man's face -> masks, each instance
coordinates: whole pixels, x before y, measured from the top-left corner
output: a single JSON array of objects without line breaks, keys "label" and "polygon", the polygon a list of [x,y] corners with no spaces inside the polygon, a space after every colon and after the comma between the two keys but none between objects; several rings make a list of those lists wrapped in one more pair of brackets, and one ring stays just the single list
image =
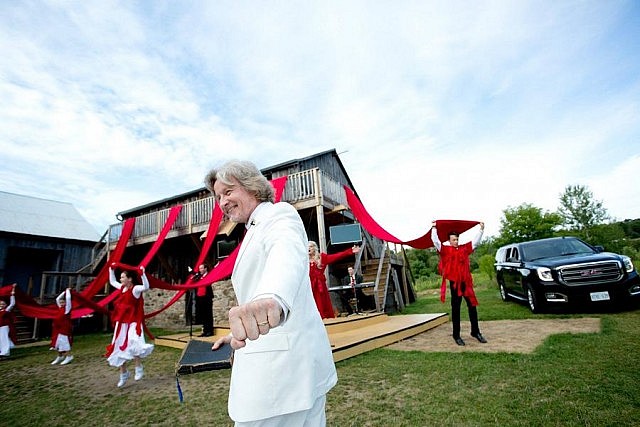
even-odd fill
[{"label": "man's face", "polygon": [[354,275],[354,271],[353,267],[348,267],[348,274],[349,276],[353,276]]},{"label": "man's face", "polygon": [[450,235],[449,238],[449,243],[450,243],[452,247],[458,247],[459,241],[459,237],[455,235]]},{"label": "man's face", "polygon": [[206,273],[206,266],[204,264],[200,264],[202,265],[199,265],[199,273],[202,274]]},{"label": "man's face", "polygon": [[246,223],[254,209],[258,206],[259,203],[255,196],[248,192],[245,188],[240,185],[238,181],[232,178],[230,186],[218,180],[214,183],[214,193],[217,201],[224,214],[232,221],[239,223]]}]

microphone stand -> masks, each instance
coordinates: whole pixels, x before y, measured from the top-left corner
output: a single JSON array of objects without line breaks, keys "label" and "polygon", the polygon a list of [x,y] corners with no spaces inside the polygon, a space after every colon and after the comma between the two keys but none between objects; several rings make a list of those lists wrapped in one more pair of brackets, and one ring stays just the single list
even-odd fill
[{"label": "microphone stand", "polygon": [[193,292],[191,291],[190,290],[188,294],[189,298],[189,302],[188,306],[189,314],[189,322],[190,326],[189,331],[189,337],[190,341],[192,339],[193,329],[193,300]]},{"label": "microphone stand", "polygon": [[358,301],[356,289],[356,283],[355,278],[356,277],[352,278],[351,286],[353,291],[353,295],[355,303],[355,314],[359,314]]},{"label": "microphone stand", "polygon": [[[196,303],[193,290],[189,290],[188,294],[188,298],[189,304],[188,302],[189,318],[189,337],[191,341],[193,334],[194,312],[194,307]],[[188,274],[192,276],[192,281],[199,280],[200,276],[199,272],[194,273],[192,268],[189,265],[188,270]]]}]

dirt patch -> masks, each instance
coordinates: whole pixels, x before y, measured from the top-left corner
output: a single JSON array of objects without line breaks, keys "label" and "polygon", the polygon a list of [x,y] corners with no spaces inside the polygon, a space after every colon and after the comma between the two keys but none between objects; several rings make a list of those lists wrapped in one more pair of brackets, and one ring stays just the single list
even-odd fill
[{"label": "dirt patch", "polygon": [[579,318],[577,319],[541,319],[486,321],[480,321],[480,330],[489,343],[483,344],[469,336],[469,331],[465,329],[464,321],[462,324],[462,337],[466,344],[465,346],[459,346],[453,341],[451,322],[447,323],[425,332],[388,346],[388,348],[407,351],[414,350],[429,352],[459,352],[468,351],[494,353],[498,352],[521,353],[532,353],[548,337],[553,334],[566,333],[599,333],[601,329],[600,318]]}]

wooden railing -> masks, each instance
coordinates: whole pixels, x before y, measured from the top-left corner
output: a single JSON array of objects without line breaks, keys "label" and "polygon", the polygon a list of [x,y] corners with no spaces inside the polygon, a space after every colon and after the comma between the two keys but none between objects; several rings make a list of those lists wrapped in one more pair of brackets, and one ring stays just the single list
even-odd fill
[{"label": "wooden railing", "polygon": [[[289,174],[282,199],[284,201],[292,203],[321,198],[335,205],[342,204],[346,205],[346,198],[342,185],[317,168],[301,172]],[[180,234],[187,234],[206,230],[215,204],[213,196],[185,203],[176,221],[170,230]],[[154,239],[158,234],[166,221],[170,208],[161,210],[137,216],[135,226],[132,236],[134,242],[149,239]],[[119,238],[122,231],[123,223],[118,223],[110,226],[108,232],[108,243],[115,243]]]}]

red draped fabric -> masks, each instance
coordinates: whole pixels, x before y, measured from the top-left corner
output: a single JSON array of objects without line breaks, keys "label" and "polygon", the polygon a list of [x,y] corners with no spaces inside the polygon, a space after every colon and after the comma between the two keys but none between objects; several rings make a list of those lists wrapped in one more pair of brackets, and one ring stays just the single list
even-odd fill
[{"label": "red draped fabric", "polygon": [[145,257],[140,263],[141,266],[147,267],[151,260],[156,254],[160,247],[163,243],[168,233],[177,219],[180,212],[183,206],[181,205],[170,208],[169,214],[164,226],[153,245]]},{"label": "red draped fabric", "polygon": [[[225,279],[231,275],[240,246],[238,245],[229,256],[220,262],[203,278],[196,282],[192,282],[192,276],[190,276],[185,284],[177,285],[172,285],[154,277],[148,277],[151,287],[168,290],[179,290],[164,307],[160,309],[145,315],[146,318],[152,317],[160,313],[165,310],[181,298],[188,289],[192,289],[204,286],[209,286],[213,283]],[[216,203],[214,209],[208,230],[207,235],[198,259],[192,269],[197,270],[198,266],[203,263],[216,236],[214,230],[217,231],[223,216],[222,211]],[[280,201],[284,192],[288,176],[283,176],[270,181],[275,191],[274,198],[276,202]]]},{"label": "red draped fabric", "polygon": [[[105,264],[88,286],[80,293],[73,292],[74,306],[72,313],[72,318],[82,317],[95,311],[106,312],[106,306],[118,296],[118,292],[113,292],[98,302],[94,302],[91,298],[104,288],[109,279],[109,268],[113,263],[122,268],[137,271],[140,266],[130,266],[120,262],[128,241],[132,234],[135,227],[135,218],[129,218],[124,223],[118,243]],[[152,276],[148,276],[151,287],[161,289],[178,291],[163,308],[147,314],[144,318],[150,318],[165,310],[182,297],[187,290],[202,286],[206,286],[230,276],[239,250],[239,245],[229,256],[219,263],[202,279],[197,282],[192,282],[190,277],[185,284],[173,285]],[[53,319],[57,314],[57,306],[53,305],[43,306],[39,304],[30,296],[16,289],[16,306],[24,316],[46,319]],[[153,245],[140,264],[146,267],[157,253],[181,211],[182,205],[171,208],[164,226]],[[206,238],[196,263],[196,267],[203,263],[215,239],[223,215],[217,203],[213,210]],[[281,200],[287,181],[287,175],[270,181],[275,191],[275,198],[276,202]],[[0,288],[0,297],[10,295],[12,286],[11,285]]]},{"label": "red draped fabric", "polygon": [[[114,263],[118,263],[121,258],[129,238],[134,228],[135,222],[135,218],[131,218],[126,220],[120,239],[114,251],[92,283],[98,282],[99,286],[95,286],[95,290],[90,286],[94,294],[89,294],[86,288],[82,295],[88,296],[87,293],[92,297],[101,289],[108,280],[108,268]],[[140,264],[146,267],[151,260],[157,253],[168,233],[177,219],[182,208],[181,204],[170,209],[167,219],[156,240]],[[117,297],[118,292],[111,292],[108,296],[104,298],[97,303],[100,307],[105,307]],[[85,309],[79,310],[72,312],[72,318],[76,318],[84,316],[94,311],[86,307]],[[124,237],[126,233],[126,240]]]},{"label": "red draped fabric", "polygon": [[[41,319],[52,319],[58,316],[58,306],[49,304],[45,306],[41,305],[33,298],[16,287],[15,294],[16,306],[20,313],[28,317],[33,317]],[[91,300],[72,290],[73,311],[80,312],[75,308],[87,307],[89,312],[98,311],[106,314],[106,309]],[[8,285],[0,288],[0,297],[9,296],[12,289],[12,285]],[[76,315],[73,318],[81,317]]]},{"label": "red draped fabric", "polygon": [[[104,287],[104,283],[108,280],[108,262],[100,271],[85,290],[75,297],[84,303],[76,305],[80,308],[72,309],[72,318],[79,318],[91,313],[101,307],[100,310],[105,311],[102,306],[91,301],[91,298],[100,290]],[[57,314],[57,305],[53,304],[43,306],[36,301],[29,295],[16,288],[16,307],[24,316],[45,319],[53,319]],[[131,218],[124,223],[121,235],[116,247],[112,253],[110,259],[114,261],[120,259],[126,247],[126,245],[133,231],[135,223],[135,219]],[[0,296],[9,295],[11,291],[11,286],[6,286],[0,289]]]},{"label": "red draped fabric", "polygon": [[126,247],[128,241],[133,232],[135,225],[135,218],[129,218],[124,223],[121,234],[116,247],[109,257],[107,261],[90,284],[81,292],[84,297],[91,298],[104,288],[105,283],[108,281],[108,267],[111,263],[120,261]]},{"label": "red draped fabric", "polygon": [[[370,215],[357,197],[350,188],[344,186],[345,193],[348,205],[357,221],[372,235],[382,240],[394,243],[410,246],[416,249],[426,249],[434,246],[431,237],[431,228],[423,235],[415,239],[407,241],[403,241],[397,238],[381,227]],[[448,232],[453,231],[463,233],[479,223],[478,221],[456,220],[437,220],[437,226],[438,236],[442,242],[448,240]]]}]

